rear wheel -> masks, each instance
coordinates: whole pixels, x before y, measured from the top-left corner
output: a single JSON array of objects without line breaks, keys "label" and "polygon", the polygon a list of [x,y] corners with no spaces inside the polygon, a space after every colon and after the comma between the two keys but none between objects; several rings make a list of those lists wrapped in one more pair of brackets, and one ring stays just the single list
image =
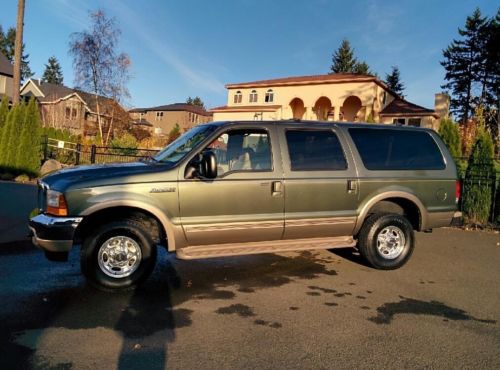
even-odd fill
[{"label": "rear wheel", "polygon": [[414,249],[414,232],[411,223],[403,216],[396,214],[374,214],[367,219],[360,231],[358,239],[358,246],[361,256],[372,266],[378,269],[396,269],[402,266],[409,260]]},{"label": "rear wheel", "polygon": [[124,220],[107,224],[99,228],[84,239],[81,251],[81,270],[91,284],[99,288],[110,289],[124,289],[131,288],[142,282],[150,275],[154,268],[156,260],[156,246],[142,224],[133,220]]}]

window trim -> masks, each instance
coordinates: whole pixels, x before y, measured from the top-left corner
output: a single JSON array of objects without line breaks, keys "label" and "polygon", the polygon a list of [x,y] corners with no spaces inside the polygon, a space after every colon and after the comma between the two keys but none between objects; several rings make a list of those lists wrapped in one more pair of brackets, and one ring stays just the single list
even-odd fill
[{"label": "window trim", "polygon": [[[284,136],[286,144],[289,162],[289,168],[290,172],[298,173],[301,172],[332,172],[349,171],[349,164],[348,159],[346,155],[345,149],[343,144],[338,133],[334,129],[330,128],[319,129],[307,128],[297,128],[287,127],[284,132]],[[290,155],[290,151],[288,143],[287,134],[290,131],[315,132],[331,132],[337,139],[339,143],[346,166],[345,168],[341,169],[334,169],[314,168],[295,170],[292,167],[292,160]]]}]

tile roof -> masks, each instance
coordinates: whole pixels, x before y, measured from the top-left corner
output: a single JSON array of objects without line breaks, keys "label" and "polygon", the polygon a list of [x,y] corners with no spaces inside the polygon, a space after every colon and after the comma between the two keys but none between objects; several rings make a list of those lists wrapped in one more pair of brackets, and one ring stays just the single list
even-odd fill
[{"label": "tile roof", "polygon": [[131,113],[137,113],[151,111],[185,111],[205,116],[210,116],[211,114],[201,107],[185,103],[175,103],[173,104],[163,105],[159,106],[144,108],[135,108],[128,111]]},{"label": "tile roof", "polygon": [[1,75],[5,75],[11,77],[13,77],[13,67],[9,60],[0,52],[0,73]]},{"label": "tile roof", "polygon": [[373,81],[387,88],[385,84],[374,76],[370,75],[366,75],[349,73],[335,73],[335,74],[300,76],[289,77],[254,81],[250,82],[234,83],[226,84],[225,87],[228,88],[267,86],[296,85],[309,84],[335,83],[358,82],[366,82]]},{"label": "tile roof", "polygon": [[380,113],[380,115],[393,116],[421,116],[436,115],[435,111],[409,102],[405,100],[400,98],[396,98],[385,107]]}]

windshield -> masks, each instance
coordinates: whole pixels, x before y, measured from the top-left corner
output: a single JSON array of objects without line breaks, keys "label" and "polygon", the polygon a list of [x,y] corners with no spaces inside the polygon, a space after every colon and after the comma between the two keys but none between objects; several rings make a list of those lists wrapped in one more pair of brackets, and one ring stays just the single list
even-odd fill
[{"label": "windshield", "polygon": [[202,141],[214,131],[218,127],[211,125],[202,125],[193,128],[168,145],[152,158],[159,162],[168,162],[175,163],[179,161]]}]

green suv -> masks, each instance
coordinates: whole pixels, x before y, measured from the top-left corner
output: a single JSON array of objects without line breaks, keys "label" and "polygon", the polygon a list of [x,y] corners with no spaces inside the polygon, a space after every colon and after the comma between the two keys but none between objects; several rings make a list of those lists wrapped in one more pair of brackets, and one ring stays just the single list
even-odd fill
[{"label": "green suv", "polygon": [[415,247],[414,232],[450,225],[460,217],[457,206],[460,191],[455,165],[446,147],[433,130],[385,125],[292,121],[243,121],[239,122],[217,122],[196,126],[153,157],[137,163],[84,166],[63,169],[39,180],[39,214],[29,221],[34,244],[42,248],[50,260],[66,260],[73,245],[81,245],[81,270],[93,285],[110,289],[131,287],[146,279],[154,268],[158,246],[164,246],[182,259],[189,259],[355,246],[370,265],[379,269],[395,269],[407,263]]}]

